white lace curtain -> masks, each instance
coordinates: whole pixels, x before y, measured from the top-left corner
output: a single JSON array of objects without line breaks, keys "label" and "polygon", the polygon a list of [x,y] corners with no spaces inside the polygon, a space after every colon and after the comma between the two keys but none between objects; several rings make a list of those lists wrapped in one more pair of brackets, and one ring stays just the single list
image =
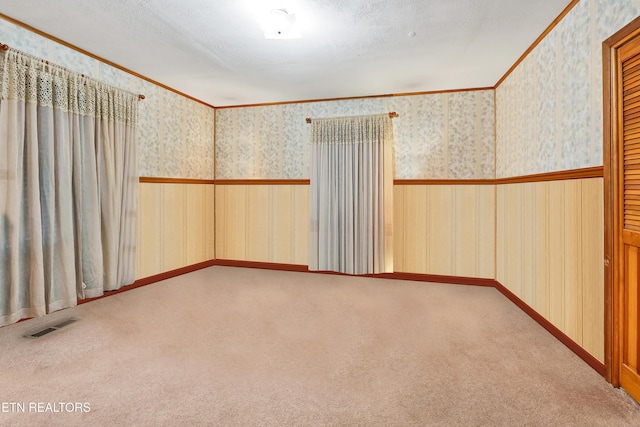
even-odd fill
[{"label": "white lace curtain", "polygon": [[114,290],[135,281],[137,188],[138,183],[135,133],[138,97],[13,50],[1,54],[0,141],[0,326],[15,322],[22,318],[35,317],[77,304],[77,300],[99,296],[106,290]]},{"label": "white lace curtain", "polygon": [[393,272],[393,235],[392,231],[393,199],[393,139],[391,118],[387,115],[382,115],[321,119],[313,119],[312,124],[312,146],[310,203],[309,270],[335,271],[350,274],[370,274],[386,272]]}]

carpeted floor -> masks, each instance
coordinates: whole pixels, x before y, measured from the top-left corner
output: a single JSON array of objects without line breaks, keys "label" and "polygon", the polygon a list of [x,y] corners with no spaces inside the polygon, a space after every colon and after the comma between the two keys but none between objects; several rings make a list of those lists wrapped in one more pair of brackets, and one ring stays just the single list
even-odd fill
[{"label": "carpeted floor", "polygon": [[[203,425],[240,426],[426,426],[430,425],[527,426],[640,426],[640,407],[621,390],[613,389],[604,379],[493,288],[477,287],[223,267],[213,267],[0,329],[0,425],[22,426]],[[72,316],[79,322],[37,339],[26,339],[23,335]]]}]

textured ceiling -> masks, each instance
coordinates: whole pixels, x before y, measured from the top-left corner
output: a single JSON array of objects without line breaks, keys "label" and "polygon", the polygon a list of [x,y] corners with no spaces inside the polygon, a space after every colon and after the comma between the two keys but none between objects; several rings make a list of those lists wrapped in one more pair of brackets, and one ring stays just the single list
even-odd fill
[{"label": "textured ceiling", "polygon": [[[571,1],[567,0],[286,0],[273,2],[265,0],[0,0],[0,12],[90,52],[212,105],[219,106],[469,88],[493,86]],[[272,3],[297,15],[303,38],[289,40],[266,40],[253,16],[256,4]]]}]

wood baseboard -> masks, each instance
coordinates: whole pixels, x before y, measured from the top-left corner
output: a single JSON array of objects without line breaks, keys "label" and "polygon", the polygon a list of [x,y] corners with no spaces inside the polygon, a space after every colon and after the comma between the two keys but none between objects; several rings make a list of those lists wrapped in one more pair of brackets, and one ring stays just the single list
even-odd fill
[{"label": "wood baseboard", "polygon": [[479,278],[474,278],[459,276],[433,275],[429,274],[410,273],[399,272],[392,273],[386,273],[375,275],[367,275],[367,277],[381,278],[385,278],[397,280],[402,280],[449,284],[464,285],[478,286],[493,287],[495,280],[493,279]]},{"label": "wood baseboard", "polygon": [[307,265],[295,264],[286,264],[263,262],[244,261],[225,259],[217,259],[212,261],[214,265],[225,266],[248,268],[253,268],[273,270],[286,271],[309,272]]},{"label": "wood baseboard", "polygon": [[[491,279],[475,278],[456,276],[434,275],[413,273],[395,272],[393,273],[370,274],[360,275],[362,277],[415,281],[439,283],[494,287],[495,280]],[[293,264],[285,264],[262,262],[231,260],[227,259],[218,259],[213,261],[214,265],[248,268],[252,268],[287,271],[305,272],[319,274],[345,275],[347,274],[331,271],[313,271],[309,270],[307,265]]]},{"label": "wood baseboard", "polygon": [[117,290],[111,291],[106,291],[102,296],[80,300],[78,301],[78,305],[93,301],[124,292],[154,283],[201,269],[215,265],[213,260],[209,260],[204,262],[199,263],[173,270],[148,277],[136,280],[133,284],[125,286]]}]

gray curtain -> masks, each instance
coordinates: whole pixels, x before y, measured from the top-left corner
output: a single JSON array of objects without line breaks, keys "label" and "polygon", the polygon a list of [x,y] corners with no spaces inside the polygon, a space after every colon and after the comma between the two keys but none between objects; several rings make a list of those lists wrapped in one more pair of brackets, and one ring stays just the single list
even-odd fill
[{"label": "gray curtain", "polygon": [[370,274],[386,272],[393,272],[393,235],[392,231],[393,197],[393,144],[392,123],[388,115],[376,115],[312,120],[312,146],[310,203],[309,270],[335,271],[350,274]]},{"label": "gray curtain", "polygon": [[77,304],[78,299],[100,296],[104,291],[117,289],[135,281],[136,212],[137,208],[137,168],[135,134],[138,97],[13,50],[2,53],[0,112],[0,326],[12,323],[22,318],[35,317]]}]

